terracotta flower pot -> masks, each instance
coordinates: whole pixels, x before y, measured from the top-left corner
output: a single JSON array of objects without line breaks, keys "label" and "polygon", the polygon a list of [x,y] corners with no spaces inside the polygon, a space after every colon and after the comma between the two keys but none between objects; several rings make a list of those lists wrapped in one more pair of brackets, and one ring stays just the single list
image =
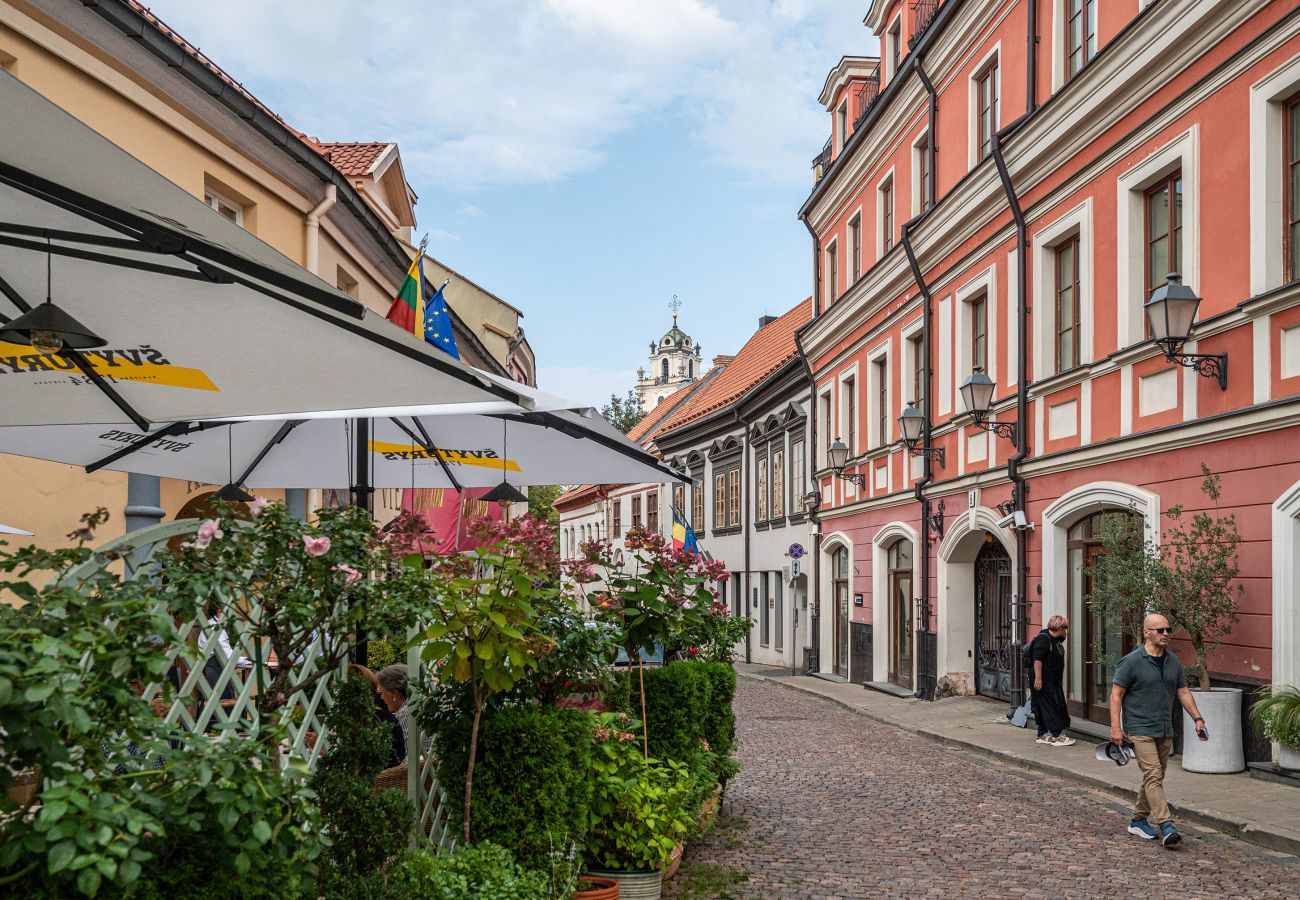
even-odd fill
[{"label": "terracotta flower pot", "polygon": [[705,799],[701,805],[699,820],[699,827],[703,830],[710,827],[718,811],[722,789],[719,784],[710,796]]},{"label": "terracotta flower pot", "polygon": [[619,900],[620,887],[619,882],[611,878],[591,875],[582,875],[579,879],[578,889],[572,894],[573,900]]},{"label": "terracotta flower pot", "polygon": [[680,866],[682,855],[684,851],[684,845],[679,842],[674,846],[668,866],[664,870],[663,879],[670,879],[675,875]]},{"label": "terracotta flower pot", "polygon": [[620,900],[657,900],[661,897],[663,873],[661,870],[646,871],[594,870],[603,878],[607,878],[618,882]]}]

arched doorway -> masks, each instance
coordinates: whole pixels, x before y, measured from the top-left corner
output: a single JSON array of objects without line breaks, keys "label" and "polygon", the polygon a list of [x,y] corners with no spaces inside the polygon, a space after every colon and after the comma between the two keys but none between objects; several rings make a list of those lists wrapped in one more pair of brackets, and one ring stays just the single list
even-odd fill
[{"label": "arched doorway", "polygon": [[849,603],[848,552],[846,548],[840,546],[832,554],[831,563],[833,611],[832,620],[832,673],[848,678],[849,658]]},{"label": "arched doorway", "polygon": [[974,574],[976,645],[974,649],[976,661],[976,690],[981,695],[1009,701],[1011,693],[1012,627],[1011,606],[1012,582],[1012,566],[1010,556],[998,541],[986,534],[985,542],[975,559]]},{"label": "arched doorway", "polygon": [[900,687],[911,688],[913,684],[914,627],[913,616],[913,543],[906,539],[900,539],[888,546],[886,553],[890,633],[889,680]]},{"label": "arched doorway", "polygon": [[1136,517],[1134,513],[1124,510],[1102,510],[1085,517],[1070,527],[1067,533],[1068,608],[1071,621],[1082,625],[1081,655],[1071,666],[1071,690],[1067,690],[1073,713],[1102,724],[1109,724],[1109,698],[1115,667],[1120,659],[1134,648],[1133,641],[1119,622],[1112,622],[1092,611],[1088,599],[1093,590],[1095,569],[1105,555],[1101,537],[1103,525],[1107,519]]}]

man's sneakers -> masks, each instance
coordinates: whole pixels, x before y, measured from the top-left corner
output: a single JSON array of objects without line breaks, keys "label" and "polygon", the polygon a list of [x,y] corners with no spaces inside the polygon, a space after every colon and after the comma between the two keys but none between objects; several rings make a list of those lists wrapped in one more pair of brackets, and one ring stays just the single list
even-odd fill
[{"label": "man's sneakers", "polygon": [[1160,830],[1162,845],[1166,847],[1172,847],[1180,843],[1182,839],[1180,834],[1173,825],[1172,821],[1167,821],[1161,824]]},{"label": "man's sneakers", "polygon": [[1127,830],[1129,834],[1148,840],[1154,839],[1158,836],[1156,831],[1145,818],[1134,818],[1130,823]]},{"label": "man's sneakers", "polygon": [[1052,737],[1048,735],[1044,735],[1037,738],[1037,743],[1052,746],[1062,747],[1072,745],[1077,742],[1073,739],[1063,734],[1058,737]]}]

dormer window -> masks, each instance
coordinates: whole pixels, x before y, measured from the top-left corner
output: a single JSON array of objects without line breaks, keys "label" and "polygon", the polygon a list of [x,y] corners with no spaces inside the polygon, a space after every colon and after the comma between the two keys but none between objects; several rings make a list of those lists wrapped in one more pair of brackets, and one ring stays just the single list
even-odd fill
[{"label": "dormer window", "polygon": [[848,140],[848,102],[846,98],[840,105],[837,112],[838,129],[839,133],[840,148],[842,149]]}]

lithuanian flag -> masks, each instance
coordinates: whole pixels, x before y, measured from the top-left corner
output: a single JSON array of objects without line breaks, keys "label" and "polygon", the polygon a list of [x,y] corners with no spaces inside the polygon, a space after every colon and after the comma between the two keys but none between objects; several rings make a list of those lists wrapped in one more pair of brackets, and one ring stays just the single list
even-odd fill
[{"label": "lithuanian flag", "polygon": [[420,263],[423,255],[416,255],[396,296],[385,318],[407,331],[422,337],[424,319],[421,270]]}]

